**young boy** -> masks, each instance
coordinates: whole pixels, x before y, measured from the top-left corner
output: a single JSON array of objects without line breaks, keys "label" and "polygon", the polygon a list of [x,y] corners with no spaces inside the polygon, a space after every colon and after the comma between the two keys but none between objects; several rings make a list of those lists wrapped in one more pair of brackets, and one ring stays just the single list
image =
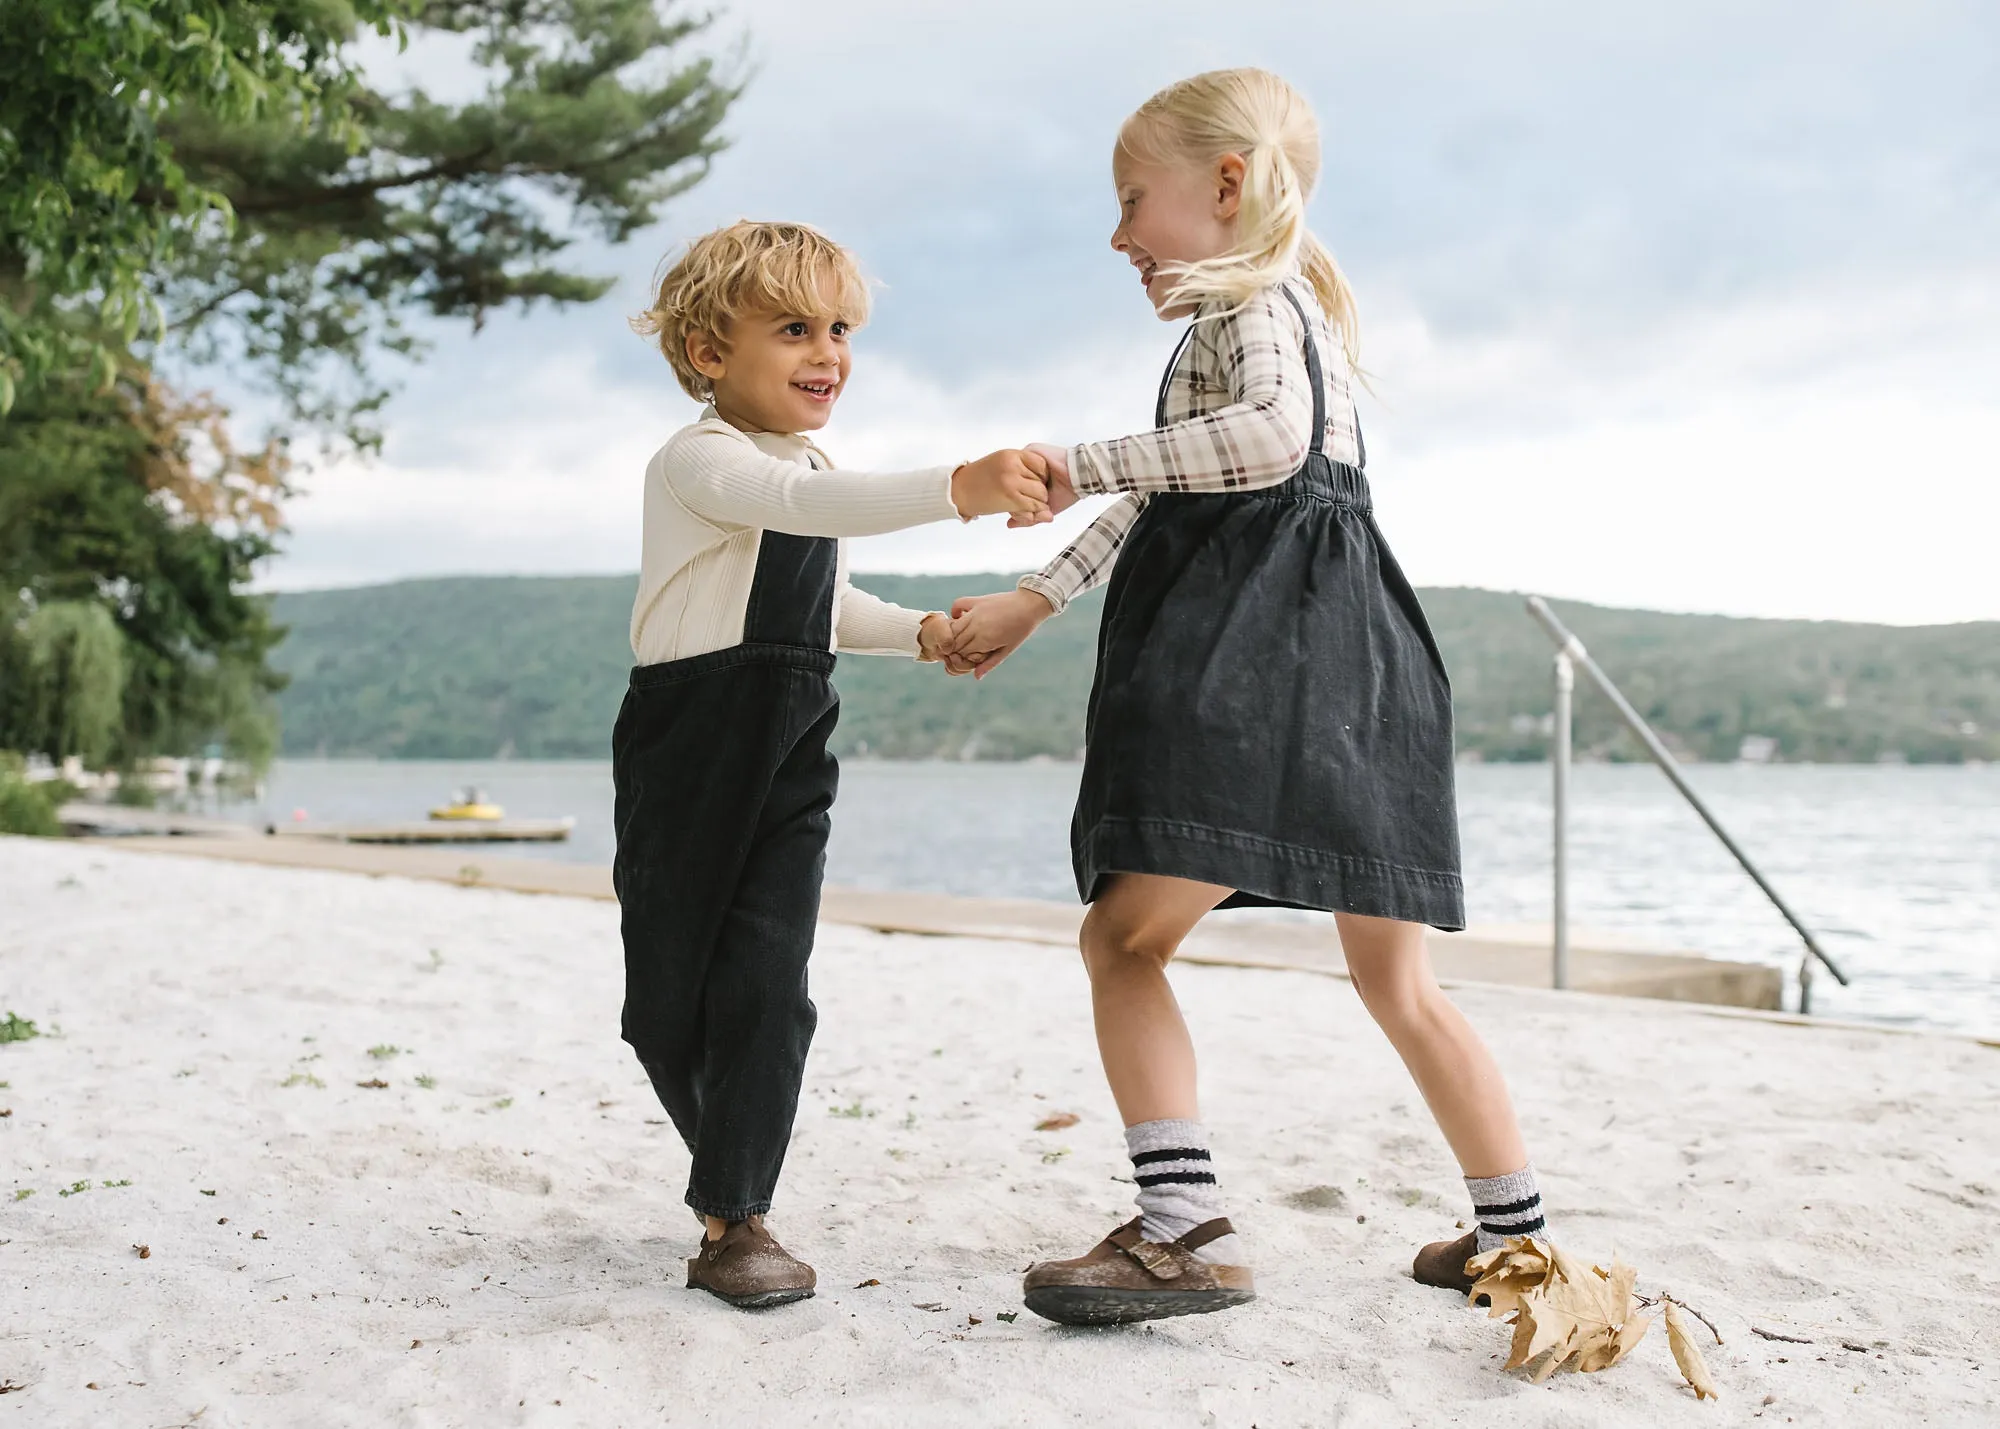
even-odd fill
[{"label": "young boy", "polygon": [[763,1226],[790,1136],[815,1012],[806,987],[838,768],[828,745],[839,707],[830,679],[836,650],[937,659],[949,644],[949,619],[888,604],[848,584],[842,538],[1003,512],[1022,525],[1049,519],[1040,459],[1006,450],[969,463],[880,476],[837,471],[806,435],[826,424],[850,374],[849,334],[866,318],[867,290],[850,254],[805,225],[740,222],[697,239],[660,281],[654,303],[633,325],[657,339],[682,388],[709,407],[654,455],[646,471],[642,569],[630,633],[637,663],[613,733],[616,845],[614,872],[628,978],[622,1027],[693,1158],[686,1199],[707,1228],[687,1281],[735,1305],[761,1308],[811,1296],[815,1272],[785,1251]]}]

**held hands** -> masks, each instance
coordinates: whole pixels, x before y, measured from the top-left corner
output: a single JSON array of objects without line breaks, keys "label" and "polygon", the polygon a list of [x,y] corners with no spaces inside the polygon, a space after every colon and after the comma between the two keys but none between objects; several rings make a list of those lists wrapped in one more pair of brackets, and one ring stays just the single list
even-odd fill
[{"label": "held hands", "polygon": [[955,676],[971,673],[980,679],[993,670],[1055,612],[1047,599],[1031,590],[1016,590],[979,597],[962,597],[953,603],[948,644],[941,647],[941,657],[948,673]]},{"label": "held hands", "polygon": [[[1051,516],[1062,513],[1079,499],[1071,481],[1066,448],[1045,443],[1030,443],[1023,451],[1027,457],[1040,459],[1044,466],[1047,478],[1048,506]],[[1012,516],[1009,522],[1010,529],[1039,523]]]},{"label": "held hands", "polygon": [[[1067,448],[1036,442],[1023,449],[1005,449],[960,467],[952,474],[951,498],[963,518],[1006,513],[1010,529],[1045,524],[1079,500],[1070,478]],[[1047,599],[1032,591],[1018,589],[993,595],[960,598],[953,605],[949,619],[934,612],[924,617],[919,630],[919,661],[943,663],[950,675],[974,674],[977,679],[992,671],[1055,612]]]},{"label": "held hands", "polygon": [[936,663],[944,661],[952,645],[954,626],[951,618],[939,612],[930,612],[923,617],[918,632],[918,663]]},{"label": "held hands", "polygon": [[1010,527],[1023,527],[1046,523],[1054,518],[1045,459],[1026,450],[1004,449],[959,467],[951,477],[951,498],[961,517],[968,519],[989,514],[1008,514]]}]

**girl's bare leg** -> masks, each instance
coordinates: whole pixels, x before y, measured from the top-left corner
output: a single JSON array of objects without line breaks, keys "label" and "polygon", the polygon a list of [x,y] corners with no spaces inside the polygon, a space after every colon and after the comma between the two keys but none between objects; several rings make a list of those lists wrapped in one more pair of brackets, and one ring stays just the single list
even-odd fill
[{"label": "girl's bare leg", "polygon": [[1477,1033],[1437,984],[1429,959],[1423,925],[1349,914],[1335,916],[1353,986],[1406,1065],[1466,1176],[1476,1178],[1501,1177],[1525,1167],[1528,1159],[1509,1094],[1499,1068]]},{"label": "girl's bare leg", "polygon": [[1091,986],[1096,1033],[1106,1077],[1126,1126],[1159,1120],[1199,1121],[1195,1059],[1190,1037],[1164,969],[1184,939],[1201,918],[1232,893],[1230,888],[1163,876],[1127,873],[1111,876],[1084,918],[1080,943]]}]

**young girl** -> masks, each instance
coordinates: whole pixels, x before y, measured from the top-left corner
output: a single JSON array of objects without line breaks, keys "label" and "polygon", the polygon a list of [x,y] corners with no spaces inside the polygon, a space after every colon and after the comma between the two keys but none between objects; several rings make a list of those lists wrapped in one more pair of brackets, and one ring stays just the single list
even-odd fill
[{"label": "young girl", "polygon": [[1424,1247],[1414,1262],[1418,1281],[1464,1291],[1467,1258],[1507,1237],[1542,1231],[1539,1195],[1501,1074],[1479,1037],[1437,986],[1426,952],[1425,926],[1463,927],[1449,685],[1419,604],[1374,524],[1351,388],[1357,334],[1352,296],[1330,255],[1305,228],[1305,206],[1320,169],[1317,125],[1305,100],[1274,74],[1244,68],[1196,75],[1153,96],[1121,128],[1112,162],[1121,216],[1110,243],[1130,261],[1161,319],[1194,318],[1160,386],[1155,431],[1041,453],[1076,494],[1127,492],[1078,541],[1013,592],[958,603],[951,668],[986,673],[1076,595],[1110,575],[1071,847],[1080,894],[1090,906],[1081,934],[1102,1061],[1125,1125],[1141,1213],[1080,1258],[1034,1265],[1024,1280],[1028,1308],[1062,1323],[1109,1323],[1217,1310],[1253,1298],[1252,1274],[1228,1219],[1197,1105],[1194,1049],[1164,969],[1191,928],[1214,907],[1281,906],[1333,911],[1353,985],[1405,1062],[1464,1171],[1479,1224],[1463,1238]]}]

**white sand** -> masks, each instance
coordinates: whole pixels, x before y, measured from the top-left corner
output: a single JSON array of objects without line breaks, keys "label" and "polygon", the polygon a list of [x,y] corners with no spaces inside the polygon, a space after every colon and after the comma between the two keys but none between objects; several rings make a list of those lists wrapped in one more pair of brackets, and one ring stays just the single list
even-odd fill
[{"label": "white sand", "polygon": [[[1205,1056],[1207,1107],[1222,1172],[1259,1259],[1262,1299],[1241,1311],[1143,1329],[1066,1332],[1018,1311],[1018,1272],[1034,1257],[1078,1252],[1127,1212],[1120,1137],[1094,1060],[1081,969],[1058,949],[825,930],[814,977],[822,1023],[773,1228],[820,1268],[819,1299],[753,1316],[681,1287],[695,1224],[680,1202],[686,1159],[616,1032],[620,979],[615,907],[592,903],[0,839],[0,1003],[58,1034],[0,1049],[0,1378],[0,1425],[820,1424],[1479,1425],[1990,1423],[2000,1394],[2000,1051],[1963,1040],[1784,1025],[1669,1005],[1485,988],[1458,994],[1513,1073],[1560,1241],[1589,1254],[1617,1251],[1717,1320],[1727,1344],[1708,1353],[1725,1398],[1699,1406],[1679,1384],[1659,1328],[1625,1366],[1536,1388],[1499,1370],[1507,1330],[1407,1276],[1411,1251],[1464,1213],[1455,1169],[1400,1069],[1342,981],[1300,974],[1189,967],[1178,982]],[[1059,1134],[1032,1130],[1055,1109],[1084,1118]],[[1768,1342],[1751,1325],[1813,1341]]]}]

